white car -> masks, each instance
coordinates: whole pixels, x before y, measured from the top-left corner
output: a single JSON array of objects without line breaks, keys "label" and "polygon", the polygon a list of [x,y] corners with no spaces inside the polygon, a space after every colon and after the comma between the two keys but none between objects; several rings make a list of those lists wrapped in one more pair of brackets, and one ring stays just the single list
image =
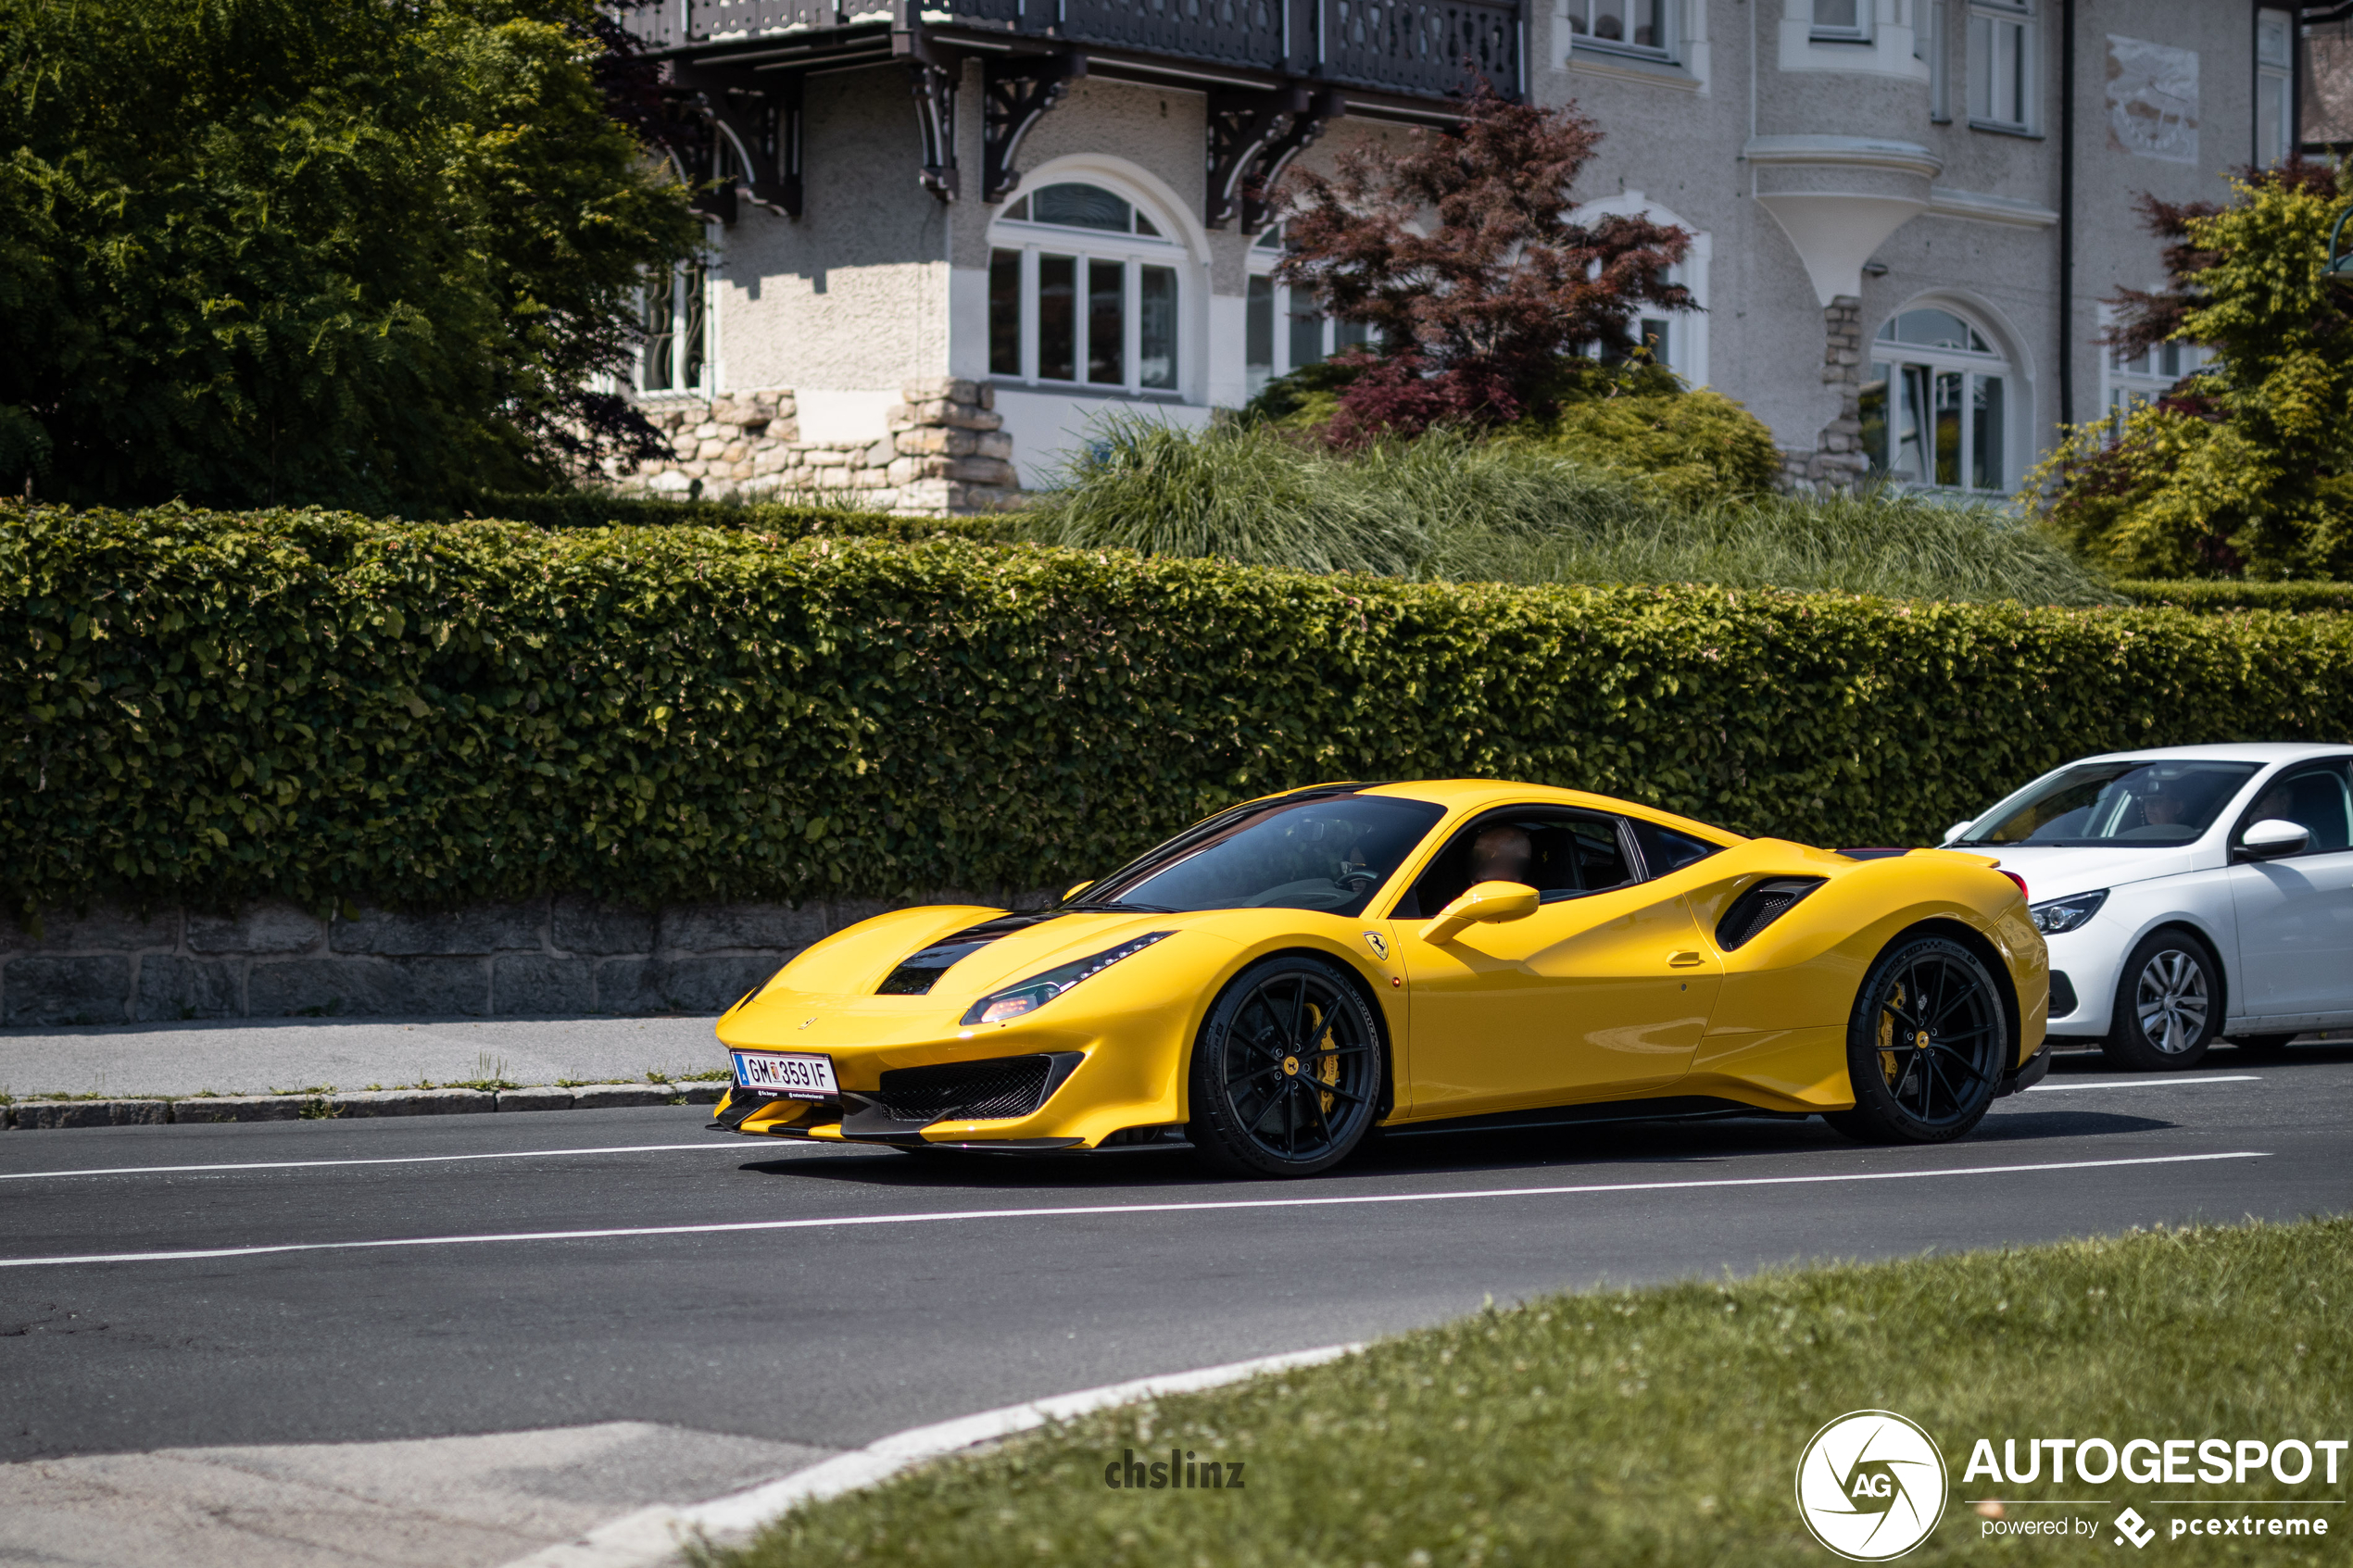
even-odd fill
[{"label": "white car", "polygon": [[2117,1066],[2137,1070],[2190,1068],[2220,1035],[2252,1053],[2270,1054],[2303,1032],[2353,1025],[2353,746],[2252,744],[2192,746],[2092,756],[2049,772],[1946,834],[1946,847],[1992,854],[2026,883],[2032,914],[2051,953],[2049,1031],[2057,1047],[2098,1044]]}]

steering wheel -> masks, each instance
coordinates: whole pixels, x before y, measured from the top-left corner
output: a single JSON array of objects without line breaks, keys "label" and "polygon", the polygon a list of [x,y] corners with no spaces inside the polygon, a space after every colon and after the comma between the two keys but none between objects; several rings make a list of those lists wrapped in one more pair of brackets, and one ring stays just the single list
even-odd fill
[{"label": "steering wheel", "polygon": [[1352,894],[1361,892],[1379,882],[1381,873],[1367,868],[1360,868],[1342,872],[1332,879],[1336,885]]}]

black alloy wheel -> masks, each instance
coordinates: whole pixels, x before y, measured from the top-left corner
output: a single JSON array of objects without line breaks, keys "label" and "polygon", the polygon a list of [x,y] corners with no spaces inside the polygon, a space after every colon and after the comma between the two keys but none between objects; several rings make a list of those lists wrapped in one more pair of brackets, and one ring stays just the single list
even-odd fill
[{"label": "black alloy wheel", "polygon": [[1840,1132],[1866,1143],[1938,1143],[1964,1135],[1983,1117],[2010,1062],[2012,1041],[1999,991],[1984,965],[1969,948],[1948,937],[1928,936],[1897,943],[1881,956],[1868,973],[1850,1022],[1847,1060],[1856,1104],[1852,1110],[1828,1113],[1825,1119]]},{"label": "black alloy wheel", "polygon": [[1202,1160],[1224,1174],[1288,1176],[1315,1173],[1340,1162],[1360,1143],[1375,1119],[1384,1069],[1380,1035],[1371,1007],[1336,965],[1295,954],[1268,960],[1247,970],[1229,985],[1208,1013],[1191,1056],[1189,1138]]},{"label": "black alloy wheel", "polygon": [[2205,1058],[2216,1036],[2223,1016],[2221,967],[2205,942],[2188,931],[2177,928],[2156,931],[2136,946],[2121,968],[2109,1032],[2101,1044],[2105,1058],[2120,1070],[2142,1072],[2182,1070],[2194,1067]]}]

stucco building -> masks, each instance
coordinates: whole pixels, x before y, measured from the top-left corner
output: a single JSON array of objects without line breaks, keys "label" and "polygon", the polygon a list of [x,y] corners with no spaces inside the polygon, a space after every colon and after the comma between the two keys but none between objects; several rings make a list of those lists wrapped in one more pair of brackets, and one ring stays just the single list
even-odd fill
[{"label": "stucco building", "polygon": [[666,0],[638,17],[706,150],[696,174],[733,181],[711,204],[711,260],[654,291],[638,395],[676,434],[680,458],[627,480],[668,491],[849,494],[900,509],[975,509],[1046,481],[1098,419],[1122,411],[1195,424],[1352,336],[1268,278],[1280,244],[1251,194],[1295,160],[1315,166],[1353,143],[1444,122],[1466,59],[1506,91],[1589,112],[1607,136],[1574,194],[1596,211],[1644,211],[1694,236],[1681,277],[1706,309],[1648,325],[1675,370],[1742,401],[1773,428],[1793,476],[1837,482],[1877,471],[1937,489],[2007,495],[2063,422],[2168,385],[2185,358],[2121,364],[2098,344],[2106,295],[2162,278],[2138,199],[2223,198],[2228,169],[2279,159],[2299,144],[2312,50],[2296,10],[2234,0],[950,0],[857,12],[821,0]]}]

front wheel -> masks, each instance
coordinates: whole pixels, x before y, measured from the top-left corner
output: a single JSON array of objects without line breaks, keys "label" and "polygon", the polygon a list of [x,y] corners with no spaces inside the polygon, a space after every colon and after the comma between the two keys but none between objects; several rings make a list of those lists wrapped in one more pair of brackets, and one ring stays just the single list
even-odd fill
[{"label": "front wheel", "polygon": [[2154,932],[2136,946],[2121,969],[2110,1031],[2101,1045],[2104,1054],[2118,1069],[2141,1072],[2187,1069],[2197,1064],[2208,1053],[2221,1021],[2221,971],[2212,952],[2199,937],[2178,929]]},{"label": "front wheel", "polygon": [[1231,983],[1211,1010],[1191,1054],[1189,1136],[1202,1160],[1223,1174],[1288,1176],[1313,1174],[1338,1163],[1359,1145],[1375,1118],[1384,1068],[1378,1028],[1370,1005],[1335,965],[1306,956],[1282,956],[1254,965]]},{"label": "front wheel", "polygon": [[1988,1109],[2011,1058],[2011,1037],[1996,984],[1973,951],[1948,937],[1928,936],[1899,943],[1882,954],[1868,973],[1850,1021],[1847,1059],[1856,1104],[1852,1110],[1826,1113],[1826,1122],[1850,1137],[1865,1143],[1938,1143],[1957,1138],[1974,1127]]}]

